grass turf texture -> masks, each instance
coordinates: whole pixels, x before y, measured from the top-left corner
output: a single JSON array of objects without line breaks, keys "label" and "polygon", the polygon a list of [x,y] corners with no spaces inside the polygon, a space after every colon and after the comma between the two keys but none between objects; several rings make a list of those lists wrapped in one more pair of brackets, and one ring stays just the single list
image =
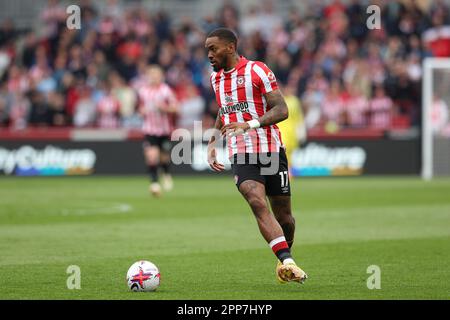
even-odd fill
[{"label": "grass turf texture", "polygon": [[[450,179],[440,179],[427,183],[415,178],[365,178],[297,179],[292,181],[294,210],[297,221],[296,240],[293,250],[294,258],[310,276],[305,284],[278,285],[274,275],[275,257],[259,233],[253,216],[235,188],[231,177],[206,178],[184,177],[175,179],[175,190],[160,199],[152,199],[147,192],[147,180],[143,177],[15,178],[2,177],[0,183],[0,299],[420,299],[448,299],[450,290]],[[162,276],[161,287],[154,293],[133,293],[128,291],[124,277],[129,266],[139,259],[151,260],[160,268]],[[70,264],[81,267],[81,290],[68,290],[66,269]],[[381,290],[369,290],[366,285],[369,265],[378,265],[381,269]]]}]

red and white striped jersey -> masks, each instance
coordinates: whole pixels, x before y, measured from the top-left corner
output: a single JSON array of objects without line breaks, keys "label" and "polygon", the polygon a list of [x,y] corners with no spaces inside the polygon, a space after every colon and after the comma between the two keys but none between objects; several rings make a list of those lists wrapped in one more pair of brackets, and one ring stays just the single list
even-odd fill
[{"label": "red and white striped jersey", "polygon": [[323,101],[322,105],[323,111],[324,117],[325,115],[326,120],[331,121],[340,122],[341,116],[345,109],[344,101],[340,95],[334,96],[336,95],[327,95]]},{"label": "red and white striped jersey", "polygon": [[170,114],[163,110],[171,105],[177,107],[177,100],[173,91],[167,84],[163,83],[156,87],[150,86],[141,86],[138,90],[138,94],[140,102],[140,112],[144,115],[144,120],[142,129],[145,134],[155,136],[170,136],[174,128],[173,120]]},{"label": "red and white striped jersey", "polygon": [[97,106],[98,117],[97,122],[99,127],[104,128],[118,128],[119,124],[118,114],[120,106],[119,101],[115,97],[109,94],[101,98],[98,103]]},{"label": "red and white striped jersey", "polygon": [[438,57],[446,57],[450,56],[450,26],[446,25],[437,26],[427,30],[422,34],[422,38],[426,44],[431,50],[433,54],[433,56]]},{"label": "red and white striped jersey", "polygon": [[348,121],[350,126],[361,127],[366,125],[366,114],[365,114],[369,107],[367,99],[361,95],[356,95],[358,96],[353,96],[348,99],[346,103],[346,108],[348,117]]},{"label": "red and white striped jersey", "polygon": [[[273,73],[264,63],[257,61],[251,61],[241,56],[236,66],[232,70],[226,71],[222,70],[211,73],[211,85],[215,93],[216,100],[219,107],[219,112],[223,126],[232,122],[244,122],[262,117],[265,112],[269,110],[264,95],[279,88]],[[228,153],[230,158],[233,154],[241,153],[255,153],[278,152],[282,145],[282,141],[280,132],[276,124],[247,131],[245,134],[234,137],[227,137]]]},{"label": "red and white striped jersey", "polygon": [[370,100],[370,111],[371,109],[370,125],[377,128],[384,129],[389,128],[391,124],[391,113],[393,105],[393,101],[388,97],[376,97]]}]

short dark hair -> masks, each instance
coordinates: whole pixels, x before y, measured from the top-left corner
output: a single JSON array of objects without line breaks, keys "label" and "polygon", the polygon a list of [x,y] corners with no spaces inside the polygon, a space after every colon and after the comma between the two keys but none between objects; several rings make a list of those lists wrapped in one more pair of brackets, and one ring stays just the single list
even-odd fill
[{"label": "short dark hair", "polygon": [[215,37],[219,37],[217,38],[222,39],[228,42],[234,43],[235,47],[237,47],[237,42],[238,40],[236,35],[234,31],[228,28],[218,28],[216,29],[215,29],[208,34],[207,38]]}]

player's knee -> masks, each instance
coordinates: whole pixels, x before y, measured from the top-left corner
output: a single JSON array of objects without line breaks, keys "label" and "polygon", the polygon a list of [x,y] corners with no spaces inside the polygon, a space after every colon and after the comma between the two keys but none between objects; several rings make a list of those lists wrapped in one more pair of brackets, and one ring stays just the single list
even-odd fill
[{"label": "player's knee", "polygon": [[158,165],[160,161],[159,160],[159,155],[157,153],[153,152],[153,153],[150,152],[146,154],[146,156],[147,164],[152,166],[153,165]]},{"label": "player's knee", "polygon": [[291,209],[290,204],[283,204],[277,203],[277,205],[276,206],[272,206],[272,208],[278,220],[289,220],[293,219],[293,217]]},{"label": "player's knee", "polygon": [[279,211],[276,216],[277,221],[281,224],[279,225],[291,225],[295,226],[295,219],[291,212],[291,210],[282,210],[284,211]]},{"label": "player's knee", "polygon": [[280,225],[284,231],[293,232],[295,231],[295,219],[293,218],[291,219],[287,219],[282,221],[278,221]]},{"label": "player's knee", "polygon": [[158,159],[153,158],[149,158],[148,160],[147,158],[147,165],[152,166],[157,166],[159,163]]}]

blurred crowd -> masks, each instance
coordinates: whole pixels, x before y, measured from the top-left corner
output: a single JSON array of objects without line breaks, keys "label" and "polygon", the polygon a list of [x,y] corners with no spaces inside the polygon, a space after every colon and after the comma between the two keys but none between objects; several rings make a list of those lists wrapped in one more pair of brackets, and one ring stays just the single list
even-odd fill
[{"label": "blurred crowd", "polygon": [[[243,11],[236,2],[225,0],[215,16],[207,16],[197,20],[188,17],[174,22],[169,12],[149,10],[137,1],[127,5],[117,0],[108,0],[105,5],[98,9],[94,1],[85,0],[78,2],[81,9],[81,30],[69,30],[66,26],[66,8],[56,0],[50,0],[41,11],[39,22],[45,32],[41,35],[34,30],[18,30],[11,18],[0,22],[0,125],[18,129],[34,126],[55,126],[120,128],[140,128],[142,120],[137,110],[138,102],[136,89],[147,66],[156,63],[164,69],[167,82],[175,91],[179,104],[178,127],[192,129],[194,120],[202,120],[205,127],[212,126],[218,109],[209,84],[210,67],[204,47],[205,35],[216,27],[223,26],[235,29],[239,37],[239,52],[248,59],[264,61],[274,72],[282,88],[288,87],[300,100],[307,129],[323,127],[329,131],[344,127],[389,129],[398,127],[407,128],[420,125],[422,61],[427,56],[450,56],[450,9],[445,1],[372,1],[381,8],[381,29],[370,30],[366,24],[369,15],[361,1],[307,1],[304,10],[292,9],[286,17],[276,13],[274,1],[265,0]],[[101,121],[105,117],[116,121]]]}]

